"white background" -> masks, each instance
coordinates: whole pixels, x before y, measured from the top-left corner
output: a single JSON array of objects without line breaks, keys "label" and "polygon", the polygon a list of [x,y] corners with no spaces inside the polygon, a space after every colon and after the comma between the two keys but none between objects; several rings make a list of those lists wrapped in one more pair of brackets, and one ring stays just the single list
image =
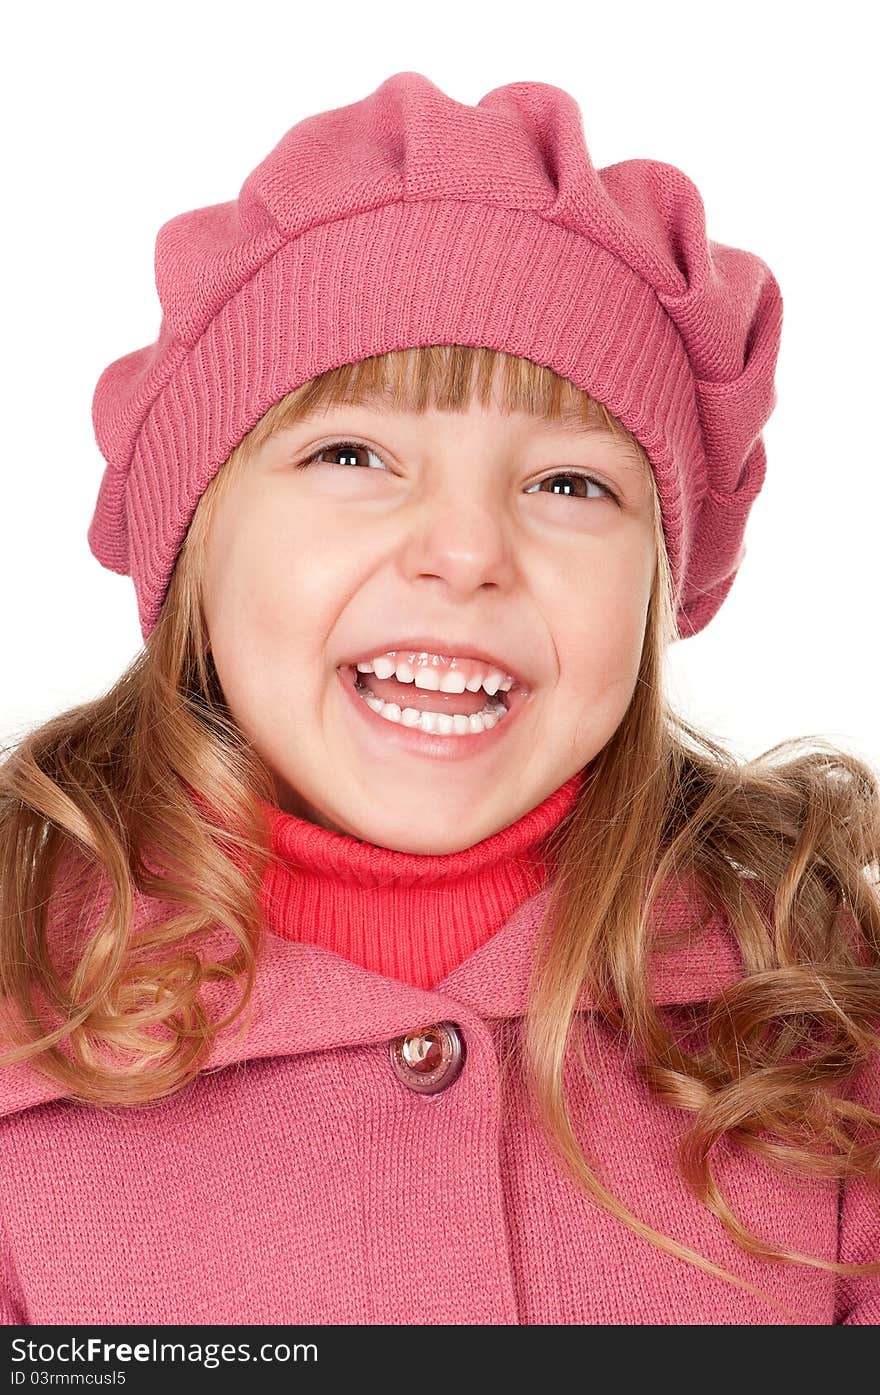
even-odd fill
[{"label": "white background", "polygon": [[472,103],[506,81],[538,80],[562,86],[579,102],[590,153],[597,167],[640,156],[682,167],[702,191],[711,238],[753,250],[771,265],[786,305],[775,411],[766,429],[769,474],[748,521],[747,554],[728,599],[706,630],[670,651],[670,689],[682,711],[748,758],[789,737],[817,733],[880,766],[877,678],[880,502],[877,435],[878,313],[874,6],[842,0],[832,6],[776,0],[538,3],[219,3],[98,4],[17,5],[5,22],[2,103],[4,171],[3,261],[2,654],[0,741],[9,742],[50,715],[107,689],[141,646],[132,582],[99,567],[85,541],[103,466],[92,432],[91,398],[99,374],[110,361],[155,339],[160,325],[152,256],[158,226],[178,212],[235,197],[244,178],[292,125],[307,115],[358,100],[396,71],[419,70],[456,101]]}]

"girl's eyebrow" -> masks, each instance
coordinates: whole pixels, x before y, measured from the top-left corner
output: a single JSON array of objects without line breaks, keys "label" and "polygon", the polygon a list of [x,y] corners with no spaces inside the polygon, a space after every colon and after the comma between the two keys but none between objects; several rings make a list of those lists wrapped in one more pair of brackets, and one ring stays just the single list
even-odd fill
[{"label": "girl's eyebrow", "polygon": [[610,439],[623,439],[600,422],[566,418],[548,418],[542,417],[535,419],[540,421],[551,429],[575,436],[604,436]]},{"label": "girl's eyebrow", "polygon": [[573,439],[600,439],[620,446],[622,467],[630,469],[639,476],[645,476],[645,460],[637,444],[618,431],[613,431],[602,422],[567,418],[541,418],[549,428]]},{"label": "girl's eyebrow", "polygon": [[[541,425],[551,430],[576,437],[601,437],[627,445],[626,438],[607,427],[603,422],[567,417],[551,417],[540,415],[535,415],[528,420],[535,425]],[[309,424],[313,421],[327,415],[352,409],[363,408],[373,413],[380,412],[386,417],[396,415],[379,404],[364,402],[356,402],[348,403],[341,402],[322,407],[317,407],[300,415],[287,425],[293,427]]]},{"label": "girl's eyebrow", "polygon": [[536,418],[551,430],[575,438],[600,438],[625,446],[632,444],[622,433],[614,431],[601,422],[597,421],[588,421],[566,418]]}]

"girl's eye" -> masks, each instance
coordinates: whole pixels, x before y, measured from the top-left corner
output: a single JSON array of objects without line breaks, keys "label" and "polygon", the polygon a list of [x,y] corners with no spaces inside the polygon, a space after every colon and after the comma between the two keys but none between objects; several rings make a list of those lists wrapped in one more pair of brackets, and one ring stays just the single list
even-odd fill
[{"label": "girl's eye", "polygon": [[535,486],[531,486],[526,492],[531,493],[535,489],[539,489],[541,485],[557,480],[574,481],[581,481],[585,488],[585,494],[577,496],[572,495],[571,489],[564,490],[564,497],[575,497],[588,498],[597,496],[589,496],[586,492],[586,487],[592,485],[601,491],[604,496],[617,503],[617,497],[609,487],[591,475],[578,471],[565,471],[551,474],[538,481]]},{"label": "girl's eye", "polygon": [[[325,462],[335,465],[357,464],[357,452],[361,450],[381,463],[381,459],[375,451],[364,443],[356,441],[341,441],[330,443],[321,447],[300,463],[297,468],[303,469],[314,463],[318,463],[326,455],[341,455],[343,460]],[[587,493],[587,486],[592,485],[613,502],[620,503],[617,495],[605,484],[591,475],[578,471],[558,471],[538,481],[525,492],[530,493],[549,482],[558,480],[579,481],[584,485],[584,495],[573,495],[571,488],[564,490],[563,497],[596,498]]]},{"label": "girl's eye", "polygon": [[297,468],[302,469],[321,460],[323,456],[331,454],[347,457],[344,461],[331,461],[326,463],[346,465],[350,463],[356,463],[356,455],[359,450],[379,460],[377,453],[371,448],[360,442],[354,441],[342,441],[340,442],[333,442],[321,447],[310,456],[301,462]]}]

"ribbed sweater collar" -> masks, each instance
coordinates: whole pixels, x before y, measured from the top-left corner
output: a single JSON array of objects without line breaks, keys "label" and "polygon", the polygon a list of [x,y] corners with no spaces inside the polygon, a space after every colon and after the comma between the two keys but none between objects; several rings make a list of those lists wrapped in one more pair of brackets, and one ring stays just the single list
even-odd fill
[{"label": "ribbed sweater collar", "polygon": [[451,854],[423,855],[400,852],[328,830],[272,805],[264,805],[270,827],[272,848],[278,860],[269,863],[262,888],[268,924],[275,933],[289,939],[317,943],[379,974],[431,989],[498,930],[518,906],[544,885],[552,871],[546,841],[574,805],[584,772],[578,772],[540,804],[501,831],[464,850]]}]

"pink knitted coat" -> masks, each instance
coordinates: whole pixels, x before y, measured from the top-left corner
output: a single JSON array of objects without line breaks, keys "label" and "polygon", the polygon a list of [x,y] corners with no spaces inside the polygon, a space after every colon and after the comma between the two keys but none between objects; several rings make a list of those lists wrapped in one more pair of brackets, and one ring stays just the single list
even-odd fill
[{"label": "pink knitted coat", "polygon": [[[880,1319],[880,1278],[841,1280],[814,1267],[759,1263],[737,1247],[714,1215],[691,1197],[676,1175],[673,1154],[686,1118],[651,1096],[624,1044],[587,1036],[588,1079],[574,1069],[568,1076],[573,1123],[608,1186],[641,1218],[774,1296],[789,1313],[653,1247],[576,1190],[552,1157],[527,1104],[517,1049],[545,887],[519,905],[504,926],[429,991],[380,975],[317,944],[267,935],[249,1032],[236,1022],[220,1036],[208,1066],[182,1093],[138,1110],[81,1106],[20,1065],[0,1073],[0,1180],[4,1223],[0,1307],[8,1323],[603,1324],[876,1324]],[[864,1262],[880,1255],[880,1217],[865,1185],[788,1177],[753,1155],[717,1148],[714,1169],[743,1222],[762,1237],[798,1253]],[[691,942],[657,957],[651,990],[667,1006],[708,998],[740,978],[743,966],[729,930],[713,918]],[[416,1028],[452,1022],[466,1047],[465,1062],[449,1087],[428,1095],[408,1086],[394,1068],[389,1047]],[[694,907],[680,896],[667,900],[663,923],[671,929],[695,923]],[[878,1069],[874,1062],[853,1088],[878,1107]],[[224,983],[208,999],[217,1009],[233,1001]],[[501,1061],[514,1049],[506,1083]],[[597,1016],[582,998],[583,1021]]]}]

